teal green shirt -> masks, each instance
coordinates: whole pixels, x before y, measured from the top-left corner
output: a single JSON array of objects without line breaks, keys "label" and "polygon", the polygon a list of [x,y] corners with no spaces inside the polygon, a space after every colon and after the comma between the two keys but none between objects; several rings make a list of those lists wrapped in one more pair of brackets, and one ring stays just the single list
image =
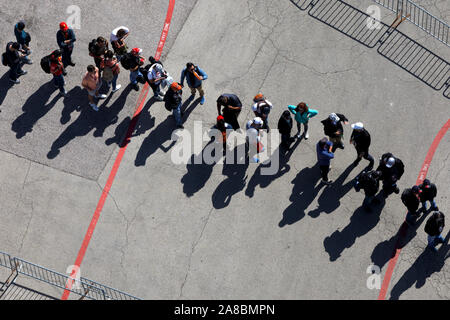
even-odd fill
[{"label": "teal green shirt", "polygon": [[300,113],[295,110],[298,107],[291,105],[289,105],[288,108],[291,113],[294,114],[295,118],[296,121],[300,123],[306,123],[310,120],[309,119],[317,115],[318,113],[318,111],[310,108],[308,112]]}]

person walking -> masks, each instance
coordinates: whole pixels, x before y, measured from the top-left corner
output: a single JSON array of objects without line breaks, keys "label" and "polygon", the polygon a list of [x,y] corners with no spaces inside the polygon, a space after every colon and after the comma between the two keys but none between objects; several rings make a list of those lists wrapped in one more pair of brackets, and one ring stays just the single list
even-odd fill
[{"label": "person walking", "polygon": [[215,142],[221,143],[219,142],[222,142],[223,143],[224,151],[226,148],[227,134],[227,130],[232,130],[232,126],[230,124],[226,123],[223,116],[222,115],[218,115],[216,121],[216,129],[220,131],[221,132],[221,136],[219,140]]},{"label": "person walking", "polygon": [[273,107],[272,103],[268,100],[265,97],[262,93],[258,93],[253,99],[254,103],[252,107],[252,111],[253,111],[255,116],[260,118],[263,120],[263,124],[262,129],[266,129],[268,133],[270,130],[268,122],[269,116],[269,115]]},{"label": "person walking", "polygon": [[166,93],[164,97],[165,104],[166,110],[172,110],[175,121],[176,127],[180,129],[183,129],[181,113],[182,95],[182,89],[181,85],[174,81],[170,86]]},{"label": "person walking", "polygon": [[444,243],[445,239],[441,235],[442,231],[445,226],[445,215],[441,212],[436,210],[432,215],[427,221],[424,229],[428,236],[428,247],[432,250],[436,252],[437,251],[436,246],[440,243]]},{"label": "person walking", "polygon": [[397,182],[402,176],[404,172],[404,165],[402,161],[398,158],[394,157],[392,153],[384,153],[380,159],[379,167],[376,170],[381,172],[381,179],[383,182],[383,188],[382,186],[383,196],[386,198],[393,192],[397,194],[399,193],[399,189],[397,186]]},{"label": "person walking", "polygon": [[100,69],[100,65],[104,58],[104,55],[107,51],[109,46],[108,42],[105,38],[101,37],[97,37],[99,38],[93,40],[90,42],[88,47],[89,51],[89,55],[93,57],[94,58],[95,66]]},{"label": "person walking", "polygon": [[264,122],[260,117],[255,117],[254,119],[247,122],[246,127],[246,137],[247,149],[249,153],[249,157],[252,156],[252,162],[256,163],[259,162],[258,154],[263,151],[264,151],[264,147],[261,142],[260,131],[262,129]]},{"label": "person walking", "polygon": [[20,47],[19,51],[24,54],[21,57],[21,59],[24,63],[29,64],[33,64],[32,60],[28,57],[32,52],[31,48],[29,46],[31,39],[30,35],[24,30],[25,28],[25,23],[24,21],[20,21],[15,25],[14,29],[14,33],[16,38],[17,43],[19,43]]},{"label": "person walking", "polygon": [[356,167],[363,158],[369,161],[369,164],[365,170],[369,171],[373,169],[374,163],[374,159],[369,153],[369,147],[371,143],[371,137],[368,131],[364,127],[363,123],[358,122],[350,126],[353,130],[350,139],[349,143],[354,145],[357,153],[357,159],[352,163]]},{"label": "person walking", "polygon": [[102,82],[99,69],[93,65],[89,65],[87,68],[87,71],[82,81],[82,85],[88,92],[89,106],[91,106],[94,111],[99,111],[98,107],[95,102],[94,98],[103,99],[107,98],[105,94],[99,95],[99,90],[102,86]]},{"label": "person walking", "polygon": [[335,113],[331,113],[327,119],[320,121],[324,126],[324,133],[328,136],[330,140],[333,144],[332,152],[334,152],[337,148],[344,149],[344,145],[342,140],[344,131],[341,123],[348,124],[348,120],[343,114]]},{"label": "person walking", "polygon": [[62,62],[62,54],[61,50],[55,50],[50,56],[50,72],[53,76],[54,82],[55,87],[59,89],[60,90],[60,94],[64,96],[65,97],[67,97],[67,93],[65,89],[65,82],[63,72],[64,74],[64,66]]},{"label": "person walking", "polygon": [[150,61],[151,65],[149,69],[148,70],[147,81],[152,89],[154,94],[154,98],[158,101],[163,101],[164,99],[164,94],[165,93],[161,92],[161,87],[162,81],[167,81],[165,80],[169,77],[163,66],[160,62],[155,60],[152,56]]},{"label": "person walking", "polygon": [[123,56],[128,53],[128,48],[124,40],[129,36],[130,32],[128,28],[124,26],[120,26],[112,31],[110,38],[111,45],[118,60],[119,62]]},{"label": "person walking", "polygon": [[196,90],[200,93],[200,104],[203,105],[205,101],[204,92],[202,86],[202,82],[208,78],[207,73],[199,67],[195,65],[191,62],[187,62],[186,67],[182,71],[180,81],[181,86],[184,86],[184,80],[186,79],[188,86],[191,91],[191,95],[192,99],[196,94]]},{"label": "person walking", "polygon": [[279,132],[281,135],[281,143],[280,145],[289,150],[291,144],[294,140],[295,139],[291,137],[292,126],[293,128],[293,122],[290,111],[286,110],[282,113],[282,114],[278,122],[278,128]]},{"label": "person walking", "polygon": [[133,48],[127,56],[128,62],[129,60],[130,72],[130,81],[132,85],[134,90],[139,91],[138,79],[141,78],[143,79],[143,75],[141,71],[140,72],[140,67],[144,64],[145,60],[144,56],[139,55],[142,53],[142,49],[138,48]]},{"label": "person walking", "polygon": [[120,67],[117,59],[114,55],[114,53],[110,50],[108,50],[105,54],[105,58],[103,62],[101,63],[101,67],[103,70],[102,76],[103,80],[107,83],[108,89],[108,91],[111,87],[111,83],[112,85],[112,93],[113,93],[117,92],[121,87],[120,83],[117,86],[117,79],[119,75],[120,71]]},{"label": "person walking", "polygon": [[[238,97],[234,94],[223,94],[217,98],[217,107],[218,115],[223,115],[224,119],[228,123],[232,126],[234,130],[240,129],[240,126],[238,122],[238,117],[240,113],[242,108],[242,104]],[[221,107],[223,108],[221,112]]]},{"label": "person walking", "polygon": [[16,42],[9,42],[6,47],[5,58],[6,62],[10,69],[9,76],[9,80],[15,84],[20,84],[19,76],[27,74],[27,71],[22,70],[22,64],[21,60],[24,55],[20,50],[20,44]]},{"label": "person walking", "polygon": [[73,29],[69,28],[66,22],[61,22],[59,26],[60,26],[60,30],[56,33],[57,43],[59,47],[62,52],[62,60],[64,67],[70,66],[74,67],[75,63],[73,62],[71,57],[73,52],[74,47],[74,43],[76,39]]},{"label": "person walking", "polygon": [[435,200],[434,200],[437,194],[437,190],[436,186],[427,179],[425,179],[422,184],[419,185],[420,193],[420,200],[422,204],[422,208],[423,212],[426,212],[427,210],[426,202],[429,201],[431,205],[430,210],[434,211],[438,211],[439,210],[436,204]]},{"label": "person walking", "polygon": [[317,115],[319,111],[312,109],[309,108],[306,103],[302,102],[300,102],[297,106],[289,105],[288,108],[291,113],[294,114],[295,119],[297,123],[297,127],[298,131],[297,134],[297,138],[300,139],[301,135],[301,124],[303,124],[304,128],[304,137],[306,141],[309,137],[308,131],[308,127],[309,119]]},{"label": "person walking", "polygon": [[363,171],[356,179],[356,183],[355,188],[358,193],[363,188],[365,195],[362,206],[366,211],[372,212],[371,205],[380,201],[375,197],[379,189],[379,180],[381,176],[381,173],[377,171],[372,170],[370,171]]},{"label": "person walking", "polygon": [[329,172],[331,159],[335,158],[333,151],[332,153],[333,143],[327,139],[329,138],[324,137],[317,143],[316,148],[318,163],[321,171],[322,183],[329,185],[334,181],[328,179],[328,174]]},{"label": "person walking", "polygon": [[420,197],[419,196],[420,190],[418,186],[413,186],[412,188],[408,188],[404,190],[401,196],[401,199],[403,203],[407,208],[408,212],[407,211],[406,222],[412,226],[420,215],[420,213],[418,210],[420,201]]}]

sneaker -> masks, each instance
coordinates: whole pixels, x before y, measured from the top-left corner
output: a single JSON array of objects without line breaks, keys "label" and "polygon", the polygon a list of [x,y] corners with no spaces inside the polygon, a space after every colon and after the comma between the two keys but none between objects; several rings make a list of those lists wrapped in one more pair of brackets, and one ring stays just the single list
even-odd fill
[{"label": "sneaker", "polygon": [[399,190],[400,191],[398,187],[396,186],[394,190],[394,193],[399,194]]},{"label": "sneaker", "polygon": [[327,185],[333,184],[331,183],[334,181],[330,180],[326,181],[322,179],[322,182]]},{"label": "sneaker", "polygon": [[180,129],[184,129],[184,126],[182,125],[177,125],[177,128]]},{"label": "sneaker", "polygon": [[106,94],[102,94],[94,97],[100,99],[104,99],[108,96]]},{"label": "sneaker", "polygon": [[24,70],[22,72],[18,73],[18,76],[26,75],[28,72]]},{"label": "sneaker", "polygon": [[428,245],[427,247],[434,252],[437,252],[438,251],[436,247]]},{"label": "sneaker", "polygon": [[166,94],[160,91],[158,94],[159,96],[163,96]]},{"label": "sneaker", "polygon": [[33,61],[31,60],[27,60],[29,61],[24,62],[29,65],[33,64]]},{"label": "sneaker", "polygon": [[91,106],[94,111],[99,111],[99,109],[97,105],[90,103],[89,105]]},{"label": "sneaker", "polygon": [[205,97],[203,96],[202,96],[200,101],[200,105],[203,105],[205,101]]},{"label": "sneaker", "polygon": [[156,98],[154,99],[158,101],[162,101],[165,99],[163,97],[159,96],[153,98]]},{"label": "sneaker", "polygon": [[112,92],[113,93],[117,92],[121,87],[121,86],[119,83],[117,86],[116,84],[116,89],[113,89]]},{"label": "sneaker", "polygon": [[132,87],[135,91],[139,91],[139,85],[137,84],[133,84]]},{"label": "sneaker", "polygon": [[300,139],[301,138],[301,134],[299,133],[296,135],[297,139]]},{"label": "sneaker", "polygon": [[62,91],[60,91],[60,94],[64,97],[68,97],[68,94],[66,90]]},{"label": "sneaker", "polygon": [[309,139],[309,134],[307,131],[304,138],[305,138],[305,140]]},{"label": "sneaker", "polygon": [[69,63],[68,64],[68,65],[74,67],[75,65],[75,63],[71,62]]},{"label": "sneaker", "polygon": [[9,80],[15,84],[19,84],[20,82],[20,80],[16,79],[17,80],[10,79]]}]

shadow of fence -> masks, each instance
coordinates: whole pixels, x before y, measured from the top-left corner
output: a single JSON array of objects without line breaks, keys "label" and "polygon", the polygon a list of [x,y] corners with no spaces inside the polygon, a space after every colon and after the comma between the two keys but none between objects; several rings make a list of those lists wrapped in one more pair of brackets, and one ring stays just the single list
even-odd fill
[{"label": "shadow of fence", "polygon": [[450,64],[444,59],[395,28],[380,21],[375,19],[366,13],[347,3],[341,0],[290,0],[296,7],[303,11],[309,10],[307,14],[369,48],[374,48],[378,46],[377,51],[378,53],[427,85],[437,91],[441,91],[444,87],[443,96],[450,100]]}]

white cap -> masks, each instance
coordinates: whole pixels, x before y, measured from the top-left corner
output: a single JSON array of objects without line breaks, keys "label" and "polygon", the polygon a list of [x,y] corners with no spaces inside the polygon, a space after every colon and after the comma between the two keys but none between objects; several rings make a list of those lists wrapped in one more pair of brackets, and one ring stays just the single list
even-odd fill
[{"label": "white cap", "polygon": [[391,168],[395,163],[395,159],[394,157],[390,157],[386,162],[386,166],[387,168]]},{"label": "white cap", "polygon": [[329,116],[330,119],[335,122],[337,122],[341,119],[335,114],[337,113],[331,113]]},{"label": "white cap", "polygon": [[356,130],[360,130],[364,128],[363,123],[359,122],[356,123],[351,125],[351,128]]},{"label": "white cap", "polygon": [[259,117],[255,117],[253,120],[253,123],[257,125],[261,125],[263,124],[263,120]]}]

